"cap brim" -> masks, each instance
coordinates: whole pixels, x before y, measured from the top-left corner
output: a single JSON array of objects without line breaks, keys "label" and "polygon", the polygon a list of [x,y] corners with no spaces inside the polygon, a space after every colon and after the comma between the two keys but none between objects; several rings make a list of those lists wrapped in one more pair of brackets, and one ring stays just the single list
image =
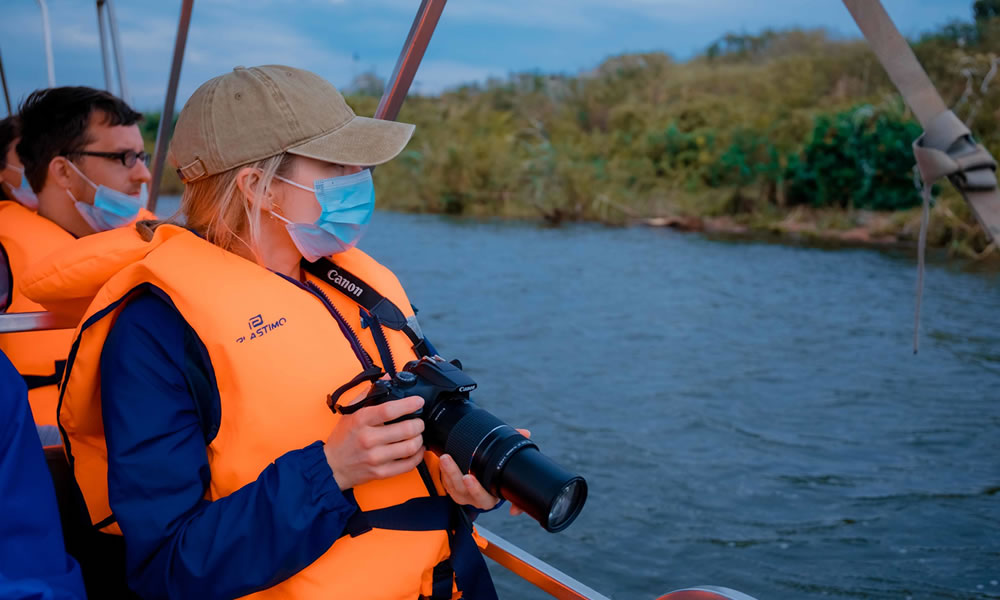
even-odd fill
[{"label": "cap brim", "polygon": [[363,117],[355,117],[344,125],[335,130],[288,149],[288,153],[333,163],[356,166],[370,166],[382,164],[397,156],[407,144],[416,128],[411,124]]}]

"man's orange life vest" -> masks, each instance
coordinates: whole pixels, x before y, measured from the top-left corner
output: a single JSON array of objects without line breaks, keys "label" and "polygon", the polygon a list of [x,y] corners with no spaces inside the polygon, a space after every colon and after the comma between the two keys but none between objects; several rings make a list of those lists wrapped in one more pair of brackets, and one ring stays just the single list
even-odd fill
[{"label": "man's orange life vest", "polygon": [[[256,479],[266,466],[285,453],[327,438],[339,417],[327,407],[327,395],[362,371],[362,361],[327,304],[355,323],[360,305],[310,274],[305,284],[318,294],[206,241],[177,226],[161,225],[148,243],[131,227],[89,236],[30,273],[23,289],[34,299],[54,308],[90,300],[71,350],[58,413],[67,451],[93,523],[104,531],[120,534],[108,500],[106,443],[102,423],[99,365],[102,347],[118,313],[135,291],[151,285],[164,292],[206,346],[221,400],[221,424],[207,450],[211,473],[208,500],[223,498]],[[400,599],[432,594],[434,567],[450,556],[447,528],[425,531],[383,529],[378,526],[356,537],[342,537],[314,563],[278,585],[254,594],[253,598],[359,598]],[[389,479],[370,482],[353,488],[354,499],[366,514],[443,494],[436,457],[428,452],[425,458],[435,488],[429,491],[417,469]],[[336,264],[359,276],[412,318],[413,313],[404,291],[391,272],[357,249],[336,255]],[[397,366],[415,357],[410,339],[402,331],[384,330]],[[371,358],[380,356],[369,329],[353,331]]]},{"label": "man's orange life vest", "polygon": [[[19,288],[20,281],[29,267],[75,239],[72,235],[51,221],[13,201],[0,201],[0,245],[9,267],[9,301],[3,313],[22,313],[46,310],[25,296]],[[41,425],[55,425],[59,392],[57,387],[73,337],[73,331],[67,329],[0,334],[0,348],[25,378],[29,388],[29,400],[35,422]]]}]

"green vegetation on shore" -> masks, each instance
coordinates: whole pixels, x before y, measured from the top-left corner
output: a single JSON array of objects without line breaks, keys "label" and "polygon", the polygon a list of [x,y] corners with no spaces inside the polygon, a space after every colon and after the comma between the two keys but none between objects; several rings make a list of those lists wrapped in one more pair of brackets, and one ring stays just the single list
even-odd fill
[{"label": "green vegetation on shore", "polygon": [[[410,96],[399,118],[418,125],[412,142],[398,159],[378,169],[376,180],[380,207],[404,211],[543,218],[551,222],[586,220],[617,224],[658,217],[661,223],[722,220],[737,230],[812,233],[867,230],[857,241],[916,239],[920,198],[914,182],[910,144],[921,131],[864,41],[833,39],[823,31],[790,30],[727,35],[692,60],[680,63],[659,52],[611,57],[590,72],[575,76],[522,73],[481,85],[465,86],[434,97]],[[914,42],[915,51],[942,95],[996,157],[1000,149],[1000,0],[979,0],[973,4],[973,22],[948,24]],[[960,255],[977,256],[993,250],[964,203],[948,186],[941,186],[928,241]],[[378,101],[378,88],[367,81],[348,100],[359,114],[372,114]],[[180,184],[170,172],[164,182],[168,193],[179,193]],[[154,137],[159,115],[151,115],[146,123]]]}]

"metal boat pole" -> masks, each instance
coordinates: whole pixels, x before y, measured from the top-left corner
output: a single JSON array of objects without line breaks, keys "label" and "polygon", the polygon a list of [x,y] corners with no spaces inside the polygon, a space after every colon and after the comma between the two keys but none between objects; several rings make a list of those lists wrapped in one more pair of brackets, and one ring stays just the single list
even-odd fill
[{"label": "metal boat pole", "polygon": [[3,91],[7,109],[8,115],[13,115],[12,107],[10,99],[9,92],[4,70],[3,65],[2,57],[0,57],[0,80],[2,83]]},{"label": "metal boat pole", "polygon": [[[387,84],[373,117],[377,119],[395,120],[407,95],[414,77],[445,6],[447,0],[422,0],[392,74]],[[368,166],[371,172],[375,171],[375,166]]]},{"label": "metal boat pole", "polygon": [[514,573],[552,596],[561,600],[610,600],[605,596],[599,593],[483,527],[477,525],[476,530],[487,542],[487,546],[483,550],[483,554]]},{"label": "metal boat pole", "polygon": [[147,208],[150,212],[155,212],[164,165],[168,139],[171,129],[178,85],[193,7],[194,0],[183,0],[181,10],[166,97],[158,128],[153,160],[152,180],[150,186]]},{"label": "metal boat pole", "polygon": [[37,0],[41,11],[44,41],[46,57],[48,83],[49,87],[55,87],[54,61],[53,58],[50,23],[48,10],[46,0]]},{"label": "metal boat pole", "polygon": [[108,19],[113,54],[119,87],[120,96],[127,104],[129,101],[129,96],[125,73],[124,63],[117,19],[116,14],[112,0],[104,0],[106,5],[106,11]]},{"label": "metal boat pole", "polygon": [[373,117],[388,120],[395,120],[398,114],[444,8],[446,0],[422,0],[419,8],[393,72]]},{"label": "metal boat pole", "polygon": [[107,38],[103,14],[105,0],[97,0],[96,4],[97,12],[97,18],[99,33],[99,43],[101,52],[102,64],[105,82],[105,88],[109,93],[113,93],[112,85],[111,71],[109,61],[107,46]]}]

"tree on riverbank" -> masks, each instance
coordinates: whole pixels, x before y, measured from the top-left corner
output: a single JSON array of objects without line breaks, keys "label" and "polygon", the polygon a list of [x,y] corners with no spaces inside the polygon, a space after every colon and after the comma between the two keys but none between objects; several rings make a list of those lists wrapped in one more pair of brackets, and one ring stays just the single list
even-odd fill
[{"label": "tree on riverbank", "polygon": [[[613,56],[591,71],[576,76],[523,73],[446,92],[437,97],[410,96],[399,119],[418,124],[414,138],[400,158],[380,168],[376,182],[380,206],[400,210],[461,214],[542,217],[550,221],[589,220],[616,223],[652,216],[726,217],[743,226],[769,229],[792,214],[816,213],[818,226],[851,229],[870,219],[868,211],[903,211],[881,220],[888,234],[904,238],[914,237],[919,194],[913,183],[910,143],[921,131],[864,41],[836,39],[820,30],[764,31],[758,34],[727,34],[695,58],[680,64],[661,52]],[[1000,0],[979,0],[973,4],[974,21],[950,23],[914,42],[915,51],[944,97],[994,155],[1000,155],[1000,16]],[[968,255],[983,250],[987,240],[960,199],[944,187],[933,222],[930,241]],[[358,93],[348,98],[359,114],[373,114],[378,97]]]}]

